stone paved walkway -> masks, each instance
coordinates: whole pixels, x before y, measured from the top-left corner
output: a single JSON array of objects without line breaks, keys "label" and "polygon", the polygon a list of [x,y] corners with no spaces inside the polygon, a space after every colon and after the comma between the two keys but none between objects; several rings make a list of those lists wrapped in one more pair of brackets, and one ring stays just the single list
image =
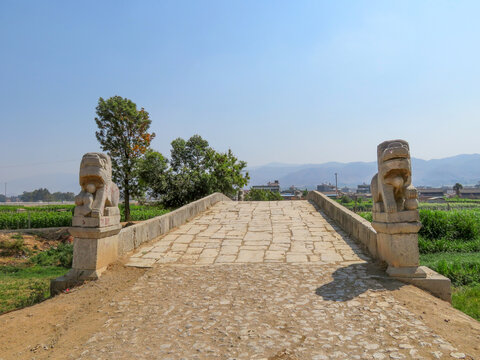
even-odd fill
[{"label": "stone paved walkway", "polygon": [[149,247],[145,247],[132,257],[128,265],[149,267],[155,264],[170,263],[196,265],[236,263],[283,263],[315,263],[319,264],[336,263],[347,265],[354,263],[363,263],[368,258],[361,252],[356,244],[339,231],[335,230],[329,222],[307,201],[286,201],[282,202],[226,202],[219,204],[205,214],[198,216],[190,222],[171,232]]},{"label": "stone paved walkway", "polygon": [[324,218],[310,203],[301,201],[285,202],[246,203],[227,202],[218,204],[202,215],[160,239],[152,246],[143,249],[131,259],[131,265],[152,266],[137,282],[128,294],[107,304],[100,310],[110,315],[103,328],[75,350],[82,359],[361,359],[428,359],[465,358],[465,354],[436,333],[393,297],[380,279],[369,272],[368,259],[348,237]]}]

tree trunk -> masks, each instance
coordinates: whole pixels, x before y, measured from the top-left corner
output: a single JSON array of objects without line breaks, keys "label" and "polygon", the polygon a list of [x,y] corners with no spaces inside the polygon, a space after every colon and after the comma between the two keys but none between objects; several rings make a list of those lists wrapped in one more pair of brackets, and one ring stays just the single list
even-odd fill
[{"label": "tree trunk", "polygon": [[125,221],[129,222],[130,220],[130,206],[129,202],[130,198],[128,183],[126,180],[124,190],[124,207],[125,217]]}]

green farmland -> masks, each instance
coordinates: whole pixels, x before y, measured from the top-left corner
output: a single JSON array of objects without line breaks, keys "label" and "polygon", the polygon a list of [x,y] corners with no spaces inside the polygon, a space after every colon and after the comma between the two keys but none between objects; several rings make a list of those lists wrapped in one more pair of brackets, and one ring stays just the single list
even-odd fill
[{"label": "green farmland", "polygon": [[[452,282],[452,306],[480,321],[480,201],[469,200],[465,201],[461,200],[438,204],[420,203],[420,218],[422,225],[419,235],[420,264],[431,268],[441,274],[449,278]],[[358,212],[361,216],[370,221],[372,220],[371,212]]]},{"label": "green farmland", "polygon": [[[35,228],[64,227],[71,226],[73,213],[74,205],[57,205],[35,206],[16,206],[2,205],[0,208],[0,230],[7,229],[24,229]],[[165,214],[169,210],[157,205],[131,205],[131,221],[141,221]],[[122,218],[121,221],[124,221],[124,211],[123,206],[120,206]]]}]

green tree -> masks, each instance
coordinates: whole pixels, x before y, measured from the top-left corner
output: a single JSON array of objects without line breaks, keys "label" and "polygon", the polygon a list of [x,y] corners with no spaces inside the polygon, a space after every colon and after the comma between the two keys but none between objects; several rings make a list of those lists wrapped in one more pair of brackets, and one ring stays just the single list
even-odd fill
[{"label": "green tree", "polygon": [[215,191],[221,192],[228,196],[235,196],[240,189],[247,185],[249,178],[249,173],[243,173],[243,169],[248,165],[245,161],[240,161],[235,157],[230,149],[225,153],[213,152],[211,160],[211,179],[210,187]]},{"label": "green tree", "polygon": [[458,197],[460,197],[460,190],[463,189],[463,185],[459,183],[457,183],[453,186],[453,190],[455,190],[457,198]]},{"label": "green tree", "polygon": [[138,167],[139,185],[153,198],[158,198],[165,194],[168,188],[168,178],[169,174],[168,161],[161,153],[151,150],[149,150],[139,162]]},{"label": "green tree", "polygon": [[20,199],[25,202],[49,201],[53,201],[53,199],[52,195],[47,188],[41,188],[39,189],[33,190],[32,192],[28,192],[24,191],[22,195],[20,195]]},{"label": "green tree", "polygon": [[112,162],[112,171],[113,179],[117,184],[119,188],[125,204],[125,217],[128,222],[130,219],[130,199],[141,195],[142,188],[138,181],[138,163],[141,157],[146,153],[155,134],[148,132],[151,122],[149,115],[143,108],[137,110],[136,104],[130,100],[119,96],[115,96],[105,100],[99,97],[95,121],[99,129],[96,133],[96,137],[100,144],[103,151],[107,152],[111,158]]},{"label": "green tree", "polygon": [[171,158],[167,169],[168,161],[159,153],[147,154],[139,167],[139,172],[141,183],[147,190],[152,197],[160,199],[166,207],[178,207],[201,198],[215,192],[221,192],[228,196],[234,196],[238,190],[247,184],[249,178],[248,173],[244,173],[246,162],[238,160],[230,150],[225,153],[219,153],[210,147],[208,141],[197,134],[186,140],[179,138],[172,141]]}]

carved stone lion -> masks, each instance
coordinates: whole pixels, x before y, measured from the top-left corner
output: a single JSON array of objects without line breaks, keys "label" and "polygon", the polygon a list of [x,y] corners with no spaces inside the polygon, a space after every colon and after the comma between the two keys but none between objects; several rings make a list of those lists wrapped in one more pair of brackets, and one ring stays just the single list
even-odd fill
[{"label": "carved stone lion", "polygon": [[371,184],[371,188],[374,205],[373,212],[379,212],[394,213],[406,210],[414,210],[418,208],[417,191],[415,187],[411,184],[411,163],[409,146],[407,142],[403,140],[392,140],[381,143],[377,148],[378,172],[373,178]]},{"label": "carved stone lion", "polygon": [[76,205],[74,212],[74,217],[80,217],[99,218],[103,216],[119,215],[118,207],[119,199],[119,190],[116,184],[112,182],[112,173],[111,160],[108,155],[101,153],[88,153],[83,156],[80,166],[79,180],[82,190],[75,198]]}]

